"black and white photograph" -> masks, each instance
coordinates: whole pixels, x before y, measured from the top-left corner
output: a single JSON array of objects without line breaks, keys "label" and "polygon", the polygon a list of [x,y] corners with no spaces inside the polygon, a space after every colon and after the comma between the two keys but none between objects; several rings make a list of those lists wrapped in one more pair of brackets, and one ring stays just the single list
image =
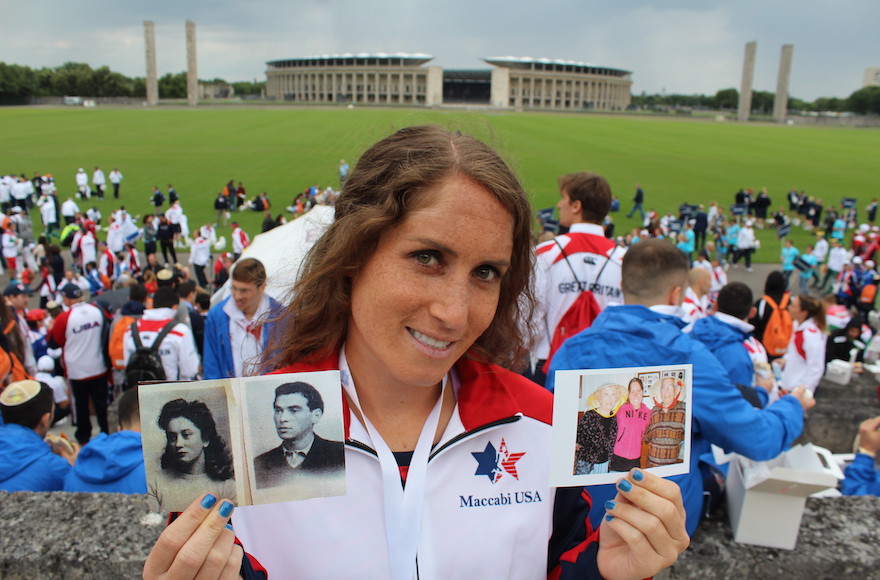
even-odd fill
[{"label": "black and white photograph", "polygon": [[210,492],[217,497],[239,501],[236,476],[241,473],[234,459],[233,444],[238,429],[235,418],[230,416],[228,403],[231,393],[228,381],[201,382],[198,389],[192,389],[193,383],[154,384],[139,390],[142,435],[148,492],[153,507],[164,512],[182,511],[203,492]]},{"label": "black and white photograph", "polygon": [[344,429],[342,417],[342,394],[338,370],[240,379],[239,383],[243,416],[245,444],[248,457],[252,458],[248,465],[253,504],[257,504],[345,494]]}]

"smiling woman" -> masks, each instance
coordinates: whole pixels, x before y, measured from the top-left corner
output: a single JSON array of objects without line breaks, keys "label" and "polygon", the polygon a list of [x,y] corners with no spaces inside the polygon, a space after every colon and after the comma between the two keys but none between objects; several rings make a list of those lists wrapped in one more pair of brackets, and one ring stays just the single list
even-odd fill
[{"label": "smiling woman", "polygon": [[475,138],[426,125],[401,130],[368,149],[348,178],[336,208],[336,221],[311,250],[281,325],[287,332],[276,364],[289,373],[339,369],[346,406],[345,466],[348,492],[345,496],[238,508],[233,531],[250,555],[239,570],[243,554],[225,528],[232,505],[203,495],[163,533],[145,568],[145,578],[198,572],[199,577],[269,574],[309,578],[383,578],[541,578],[558,572],[564,578],[643,578],[670,564],[688,544],[678,486],[636,469],[621,476],[619,502],[610,502],[600,541],[587,519],[588,496],[579,489],[549,487],[552,394],[502,366],[516,363],[526,343],[519,324],[531,313],[531,211],[522,186],[500,156]]}]

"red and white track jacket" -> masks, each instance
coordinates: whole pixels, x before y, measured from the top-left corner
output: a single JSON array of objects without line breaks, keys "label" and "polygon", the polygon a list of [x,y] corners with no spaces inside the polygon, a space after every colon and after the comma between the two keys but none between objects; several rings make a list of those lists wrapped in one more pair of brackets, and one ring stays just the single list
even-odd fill
[{"label": "red and white track jacket", "polygon": [[782,387],[789,391],[801,385],[805,386],[812,391],[816,390],[825,370],[825,358],[826,336],[818,327],[813,318],[809,318],[802,323],[796,324],[790,340],[787,352],[784,356],[785,364],[782,377]]},{"label": "red and white track jacket", "polygon": [[682,318],[686,323],[692,323],[701,318],[709,316],[709,299],[708,294],[702,297],[698,297],[692,288],[688,286],[685,291],[685,297],[682,304],[682,309],[683,313]]},{"label": "red and white track jacket", "polygon": [[[163,340],[159,347],[159,352],[167,380],[173,381],[195,379],[198,373],[200,361],[191,330],[186,324],[178,322]],[[163,327],[175,317],[175,311],[170,308],[145,309],[143,316],[137,322],[141,342],[146,347],[151,346]],[[124,360],[126,364],[136,349],[130,328],[125,331],[123,338]]]},{"label": "red and white track jacket", "polygon": [[106,373],[108,369],[104,361],[102,341],[102,324],[105,316],[98,307],[87,303],[80,302],[72,305],[70,309],[60,314],[55,320],[50,332],[50,347],[62,347],[66,378],[76,380],[85,380],[98,377]]},{"label": "red and white track jacket", "polygon": [[[599,307],[602,311],[610,304],[622,303],[621,280],[621,266],[626,250],[604,236],[604,229],[599,224],[577,223],[572,225],[568,234],[558,236],[553,240],[540,244],[536,250],[536,295],[538,306],[532,330],[538,340],[533,353],[537,359],[546,359],[549,354],[551,340],[557,325],[581,292],[588,289],[592,291]],[[556,240],[565,249],[564,257]]]},{"label": "red and white track jacket", "polygon": [[[599,578],[596,559],[598,531],[593,532],[587,515],[589,496],[581,488],[554,488],[548,486],[551,437],[552,394],[525,379],[497,366],[461,359],[454,368],[452,384],[458,404],[441,440],[434,448],[428,462],[425,500],[417,560],[419,579],[476,578],[532,579],[548,578],[548,553],[554,578],[574,573],[583,578]],[[346,433],[345,455],[347,495],[237,508],[233,518],[234,531],[248,553],[267,569],[269,577],[324,578],[389,578],[390,570],[384,519],[382,472],[368,432],[346,406],[344,410]],[[314,365],[296,364],[278,372],[299,372],[338,369],[338,355]],[[554,520],[554,508],[558,501],[560,509]]]}]

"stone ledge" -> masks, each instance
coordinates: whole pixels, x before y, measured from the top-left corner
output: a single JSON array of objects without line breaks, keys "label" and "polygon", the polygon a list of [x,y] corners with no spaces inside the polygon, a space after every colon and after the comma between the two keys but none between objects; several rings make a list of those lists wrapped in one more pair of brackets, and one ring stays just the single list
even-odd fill
[{"label": "stone ledge", "polygon": [[734,543],[726,511],[723,507],[701,524],[688,549],[671,568],[658,575],[656,580],[682,580],[689,579],[718,580],[734,578],[788,579],[797,578],[825,579],[858,578],[863,579],[880,578],[880,528],[877,524],[880,519],[880,498],[872,496],[830,498],[808,498],[795,551],[791,551]]},{"label": "stone ledge", "polygon": [[[116,578],[140,578],[145,559],[165,525],[165,518],[149,512],[145,496],[116,494],[0,492],[0,577],[11,580],[38,580]],[[698,530],[688,550],[673,567],[657,576],[663,580],[750,578],[880,578],[877,547],[880,543],[880,498],[874,497],[808,499],[796,550],[787,551],[734,543],[726,512],[722,509],[714,513]]]},{"label": "stone ledge", "polygon": [[166,518],[158,514],[150,514],[145,495],[65,493],[0,492],[0,577],[9,580],[91,579],[102,578],[140,578],[146,557],[165,525]]}]

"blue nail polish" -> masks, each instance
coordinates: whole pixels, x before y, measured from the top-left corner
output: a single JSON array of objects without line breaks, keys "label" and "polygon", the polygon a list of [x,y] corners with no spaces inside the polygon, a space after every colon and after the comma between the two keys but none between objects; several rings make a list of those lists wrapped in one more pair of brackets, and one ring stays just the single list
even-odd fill
[{"label": "blue nail polish", "polygon": [[210,509],[216,504],[217,498],[211,494],[207,494],[201,502],[201,506],[205,509]]},{"label": "blue nail polish", "polygon": [[619,489],[624,492],[629,492],[632,488],[632,484],[627,480],[625,479],[620,481],[618,485]]},{"label": "blue nail polish", "polygon": [[614,518],[614,516],[610,514],[607,514],[605,517],[605,521],[609,522],[613,520]]},{"label": "blue nail polish", "polygon": [[635,469],[632,476],[635,481],[642,481],[644,478],[644,474],[641,470]]},{"label": "blue nail polish", "polygon": [[227,523],[225,526],[227,530],[234,531],[231,523]]},{"label": "blue nail polish", "polygon": [[608,511],[613,511],[616,506],[616,502],[612,500],[607,500],[604,505],[605,505],[605,509]]},{"label": "blue nail polish", "polygon": [[219,515],[224,518],[229,517],[233,511],[235,506],[230,502],[224,501],[219,510]]}]

